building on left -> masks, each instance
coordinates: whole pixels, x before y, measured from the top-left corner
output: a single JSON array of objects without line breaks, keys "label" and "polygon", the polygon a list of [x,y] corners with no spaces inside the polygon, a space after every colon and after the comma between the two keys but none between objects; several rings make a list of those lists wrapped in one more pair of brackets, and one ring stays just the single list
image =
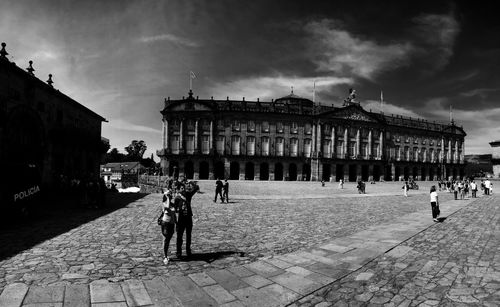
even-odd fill
[{"label": "building on left", "polygon": [[50,191],[63,181],[74,179],[98,180],[101,156],[105,146],[101,139],[101,125],[106,119],[56,89],[50,74],[46,82],[36,76],[32,61],[25,64],[28,68],[22,69],[7,58],[6,44],[2,42],[0,52],[0,155],[2,163],[3,176],[9,183],[0,187],[1,205],[15,205],[30,199],[35,195]]}]

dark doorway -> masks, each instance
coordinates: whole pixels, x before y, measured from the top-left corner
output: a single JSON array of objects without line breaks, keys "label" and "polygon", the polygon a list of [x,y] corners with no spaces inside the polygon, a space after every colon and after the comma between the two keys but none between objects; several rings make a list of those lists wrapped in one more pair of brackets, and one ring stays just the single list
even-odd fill
[{"label": "dark doorway", "polygon": [[457,178],[458,174],[457,169],[455,168],[454,167],[452,171],[453,177],[453,179],[459,179]]},{"label": "dark doorway", "polygon": [[292,181],[296,181],[297,179],[297,167],[295,163],[290,163],[292,164],[289,164],[288,180]]},{"label": "dark doorway", "polygon": [[392,166],[390,165],[386,165],[385,167],[385,171],[384,180],[389,181],[396,181],[397,179],[395,175],[394,174],[394,178],[391,176],[393,176],[392,171]]},{"label": "dark doorway", "polygon": [[437,170],[437,176],[439,180],[442,180],[446,178],[442,178],[442,171],[441,167],[438,167]]},{"label": "dark doorway", "polygon": [[366,182],[367,180],[368,182],[369,172],[369,166],[367,165],[362,165],[361,168],[361,180]]},{"label": "dark doorway", "polygon": [[418,175],[418,169],[417,167],[413,167],[412,172],[412,176],[414,180],[419,180]]},{"label": "dark doorway", "polygon": [[464,179],[465,175],[465,171],[462,167],[459,171],[460,177],[462,179]]},{"label": "dark doorway", "polygon": [[306,181],[310,181],[311,177],[311,168],[310,164],[305,163],[302,168],[303,180]]},{"label": "dark doorway", "polygon": [[227,176],[225,176],[225,172],[224,163],[221,161],[217,161],[214,165],[214,175],[215,179],[223,179]]},{"label": "dark doorway", "polygon": [[337,182],[341,180],[339,179],[344,179],[344,165],[340,164],[337,164],[336,167],[336,180]]},{"label": "dark doorway", "polygon": [[176,178],[178,178],[179,173],[179,163],[176,161],[170,161],[169,164],[169,176]]},{"label": "dark doorway", "polygon": [[420,180],[424,181],[426,180],[427,172],[425,167],[422,167],[421,170],[421,178]]},{"label": "dark doorway", "polygon": [[325,182],[329,182],[331,175],[331,165],[329,164],[323,164],[323,167],[322,172],[323,170],[322,178]]},{"label": "dark doorway", "polygon": [[451,171],[449,167],[446,167],[446,173],[443,175],[447,177],[446,179],[447,179],[452,176]]},{"label": "dark doorway", "polygon": [[400,181],[401,174],[401,170],[399,166],[395,166],[395,176],[394,180],[396,181]]},{"label": "dark doorway", "polygon": [[409,178],[409,167],[404,167],[403,176],[404,176],[404,180],[407,181]]},{"label": "dark doorway", "polygon": [[234,180],[239,180],[240,168],[240,167],[238,162],[231,162],[230,165],[230,174],[229,179]]},{"label": "dark doorway", "polygon": [[283,165],[281,163],[277,163],[275,164],[274,175],[275,175],[274,177],[276,181],[282,181],[283,179]]},{"label": "dark doorway", "polygon": [[245,180],[254,180],[254,164],[251,162],[247,162],[245,166]]},{"label": "dark doorway", "polygon": [[431,167],[429,169],[429,179],[430,181],[434,181],[434,169],[435,168]]},{"label": "dark doorway", "polygon": [[260,166],[260,175],[259,179],[262,180],[269,180],[269,167],[268,163],[261,163]]},{"label": "dark doorway", "polygon": [[353,164],[349,165],[349,181],[352,182],[356,182],[357,180],[357,165]]},{"label": "dark doorway", "polygon": [[380,181],[380,170],[382,168],[378,165],[374,165],[373,168],[373,180],[376,181]]},{"label": "dark doorway", "polygon": [[199,179],[203,180],[205,179],[209,179],[209,163],[205,161],[201,161],[199,166],[200,168],[199,175]]},{"label": "dark doorway", "polygon": [[184,165],[184,175],[186,179],[193,179],[194,175],[194,166],[192,161],[186,161]]}]

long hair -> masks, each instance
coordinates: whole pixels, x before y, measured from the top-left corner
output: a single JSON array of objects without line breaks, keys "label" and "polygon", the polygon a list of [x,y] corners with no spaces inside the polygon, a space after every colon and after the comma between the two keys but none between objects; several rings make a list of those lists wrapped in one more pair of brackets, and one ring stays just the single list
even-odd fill
[{"label": "long hair", "polygon": [[436,187],[434,184],[432,187],[431,185],[430,192],[431,193],[436,191]]}]

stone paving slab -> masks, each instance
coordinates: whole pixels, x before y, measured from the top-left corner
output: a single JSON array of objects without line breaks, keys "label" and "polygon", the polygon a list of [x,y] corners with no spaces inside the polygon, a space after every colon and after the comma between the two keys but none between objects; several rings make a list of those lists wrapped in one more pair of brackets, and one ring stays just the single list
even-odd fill
[{"label": "stone paving slab", "polygon": [[[337,283],[339,279],[351,275],[356,282],[377,282],[369,287],[372,294],[361,294],[356,297],[361,301],[382,304],[391,301],[393,297],[385,296],[384,284],[377,280],[379,276],[371,272],[349,273],[363,266],[367,267],[387,251],[387,257],[398,261],[394,266],[395,270],[417,272],[412,278],[416,278],[415,282],[434,271],[441,272],[446,265],[438,262],[414,262],[410,265],[406,265],[403,260],[407,257],[414,255],[414,248],[398,246],[402,242],[434,225],[428,214],[420,214],[405,215],[406,226],[401,221],[386,225],[379,225],[345,237],[334,239],[325,244],[295,252],[263,258],[258,261],[226,269],[213,270],[181,276],[169,276],[144,280],[133,279],[119,280],[113,283],[105,279],[92,282],[88,288],[71,285],[63,286],[31,286],[28,291],[19,284],[6,287],[0,295],[0,302],[12,300],[12,293],[25,294],[23,304],[70,304],[79,296],[89,299],[93,306],[260,306],[281,306],[292,303],[306,304],[311,296],[315,301],[320,296],[311,294]],[[464,291],[455,289],[447,294],[451,302],[474,302],[478,300],[470,291],[479,296],[474,290]],[[443,202],[441,210],[445,216],[466,206],[469,202]],[[472,278],[479,278],[489,271],[476,269],[468,271]],[[150,257],[143,257],[138,253],[135,261],[146,262],[154,260]],[[77,271],[82,269],[85,264],[81,265],[76,260],[73,265]],[[487,277],[494,281],[500,276],[493,272]],[[385,248],[371,249],[379,241]],[[129,252],[138,251],[138,247],[128,245]],[[393,235],[388,231],[393,225],[395,230]],[[494,263],[493,259],[482,264]],[[432,296],[426,302],[432,304]],[[329,304],[327,299],[320,304]],[[47,252],[40,249],[40,254]],[[101,266],[97,261],[95,267]],[[122,265],[128,265],[125,260]],[[64,293],[70,297],[64,297]]]}]

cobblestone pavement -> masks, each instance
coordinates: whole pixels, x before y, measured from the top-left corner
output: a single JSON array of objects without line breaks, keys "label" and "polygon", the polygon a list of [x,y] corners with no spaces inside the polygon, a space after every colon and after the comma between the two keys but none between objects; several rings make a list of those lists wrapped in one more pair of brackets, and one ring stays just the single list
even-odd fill
[{"label": "cobblestone pavement", "polygon": [[[300,190],[297,185],[290,187],[282,186],[280,192],[288,198],[281,201],[265,193],[257,200],[254,195],[244,194],[244,186],[229,204],[215,204],[211,201],[212,193],[203,193],[196,196],[195,204],[194,261],[173,262],[167,266],[162,265],[161,235],[155,223],[160,195],[149,195],[83,224],[0,261],[0,306],[266,306],[283,306],[294,302],[298,305],[326,306],[345,303],[357,305],[377,304],[377,297],[389,297],[382,282],[389,273],[414,268],[424,272],[431,271],[439,262],[440,253],[417,253],[414,258],[407,258],[429,241],[434,248],[443,241],[444,234],[424,238],[412,247],[406,246],[421,235],[454,222],[459,213],[451,216],[444,223],[434,225],[431,219],[427,188],[406,198],[389,191],[399,188],[397,184],[380,186],[369,195],[358,195],[350,190],[337,193],[323,189],[321,193],[307,194],[308,189]],[[452,195],[442,192],[440,197],[444,217],[464,207],[477,208],[474,212],[489,209],[494,217],[499,209],[487,197],[475,202],[450,200]],[[498,240],[498,232],[489,234],[488,240],[478,241],[471,240],[462,224],[456,230],[450,245],[459,246],[472,242],[479,247],[484,247],[483,243]],[[400,283],[412,286],[407,293],[420,285],[420,275],[408,273]],[[494,287],[499,278],[493,269],[483,288],[499,290]],[[335,296],[339,293],[349,295],[365,286],[372,295],[367,294],[361,297]],[[472,219],[478,237],[485,225],[478,219]],[[465,263],[454,259],[456,270],[468,269],[469,256]],[[377,272],[371,267],[379,262],[388,265]],[[340,289],[328,291],[351,280],[345,292]],[[0,240],[8,239],[12,240],[12,233],[1,233]],[[450,296],[465,300],[463,292],[458,291]],[[488,259],[490,268],[498,264],[497,259]],[[385,257],[396,258],[396,263],[391,266],[388,261]],[[443,278],[450,279],[450,272],[446,272]],[[476,205],[483,202],[492,208]],[[396,292],[386,303],[396,297]],[[31,231],[43,231],[34,227]],[[435,304],[431,299],[426,304]],[[24,234],[17,233],[21,239]]]},{"label": "cobblestone pavement", "polygon": [[359,270],[334,283],[327,286],[302,299],[292,306],[444,306],[500,306],[500,205],[498,196],[481,198],[455,214],[447,218],[444,223],[439,223],[398,246],[394,249],[378,257]]},{"label": "cobblestone pavement", "polygon": [[[196,256],[194,261],[173,262],[167,267],[163,265],[162,236],[156,222],[161,198],[160,194],[151,194],[135,201],[126,206],[45,241],[10,258],[0,261],[0,290],[8,284],[18,282],[30,285],[42,285],[78,283],[89,283],[94,280],[105,279],[115,282],[133,278],[151,279],[157,276],[187,275],[209,269],[219,269],[255,261],[259,257],[277,255],[315,246],[332,238],[345,236],[378,224],[388,222],[399,216],[418,211],[429,211],[428,197],[426,193],[415,194],[410,197],[350,194],[334,198],[308,199],[322,194],[303,194],[292,199],[268,199],[258,200],[236,195],[229,204],[212,203],[212,192],[195,195],[193,202],[195,212],[192,249]],[[14,233],[19,237],[26,237],[44,231],[46,227],[57,227],[57,225],[37,224],[27,229],[25,234]],[[16,240],[10,233],[2,233],[0,242],[7,242],[2,248],[9,248],[8,242]],[[175,234],[170,243],[170,251],[175,252]],[[452,196],[442,195],[443,201]],[[342,193],[348,193],[355,189],[347,189]],[[270,195],[260,193],[264,198]]]}]

